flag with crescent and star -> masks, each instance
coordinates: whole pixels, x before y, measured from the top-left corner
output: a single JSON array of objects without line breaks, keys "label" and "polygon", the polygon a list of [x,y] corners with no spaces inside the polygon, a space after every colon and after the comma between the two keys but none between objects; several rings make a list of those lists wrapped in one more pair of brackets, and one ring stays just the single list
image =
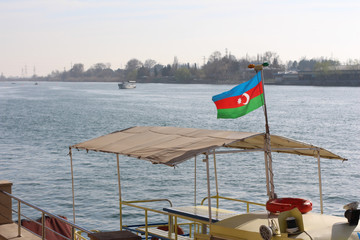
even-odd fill
[{"label": "flag with crescent and star", "polygon": [[237,118],[242,116],[264,105],[262,80],[261,79],[261,72],[258,72],[252,79],[237,86],[226,92],[213,96],[212,99],[216,106],[217,110],[217,118]]}]

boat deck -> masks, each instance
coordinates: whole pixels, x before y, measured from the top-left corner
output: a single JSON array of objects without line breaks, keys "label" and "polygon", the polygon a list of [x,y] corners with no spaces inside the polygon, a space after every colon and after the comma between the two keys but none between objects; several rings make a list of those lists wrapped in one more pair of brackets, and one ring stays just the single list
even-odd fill
[{"label": "boat deck", "polygon": [[41,240],[41,238],[37,236],[23,228],[21,230],[21,235],[22,236],[18,237],[18,225],[15,223],[11,223],[7,224],[4,224],[0,225],[0,240]]},{"label": "boat deck", "polygon": [[[326,240],[331,239],[344,239],[344,233],[349,238],[354,231],[360,231],[360,226],[350,226],[345,218],[314,213],[310,212],[302,215],[304,232],[288,236],[289,238],[300,239],[310,239],[309,234],[314,239],[322,239]],[[256,212],[254,213],[248,213],[235,216],[213,224],[211,227],[211,235],[219,238],[234,239],[238,239],[237,236],[248,236],[248,239],[262,239],[259,235],[259,226],[264,225],[268,226],[268,216],[267,212]],[[275,220],[277,226],[281,228],[278,219],[278,215],[271,215],[269,218]]]}]

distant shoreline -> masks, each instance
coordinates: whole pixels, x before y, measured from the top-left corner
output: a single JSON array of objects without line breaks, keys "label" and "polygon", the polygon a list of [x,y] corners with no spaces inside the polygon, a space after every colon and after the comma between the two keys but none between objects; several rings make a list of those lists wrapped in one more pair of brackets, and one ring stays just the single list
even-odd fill
[{"label": "distant shoreline", "polygon": [[[360,80],[334,81],[312,81],[308,80],[296,81],[292,81],[288,80],[278,81],[275,79],[265,79],[265,85],[293,86],[317,86],[340,87],[360,87]],[[31,82],[35,83],[48,82],[61,82],[94,83],[117,83],[121,81],[99,81],[101,80],[93,81],[54,81],[35,79],[31,78],[29,79],[19,78],[14,79],[1,79],[0,82],[7,82],[11,83],[22,82]],[[230,81],[224,82],[216,82],[218,83],[209,82],[202,80],[195,81],[188,83],[182,83],[171,81],[137,81],[142,84],[150,83],[173,84],[202,84],[223,85],[233,85],[243,83],[241,82]]]}]

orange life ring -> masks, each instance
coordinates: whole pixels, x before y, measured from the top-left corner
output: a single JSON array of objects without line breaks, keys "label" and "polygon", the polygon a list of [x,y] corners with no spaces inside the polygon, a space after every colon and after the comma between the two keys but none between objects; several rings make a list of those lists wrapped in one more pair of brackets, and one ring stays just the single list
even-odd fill
[{"label": "orange life ring", "polygon": [[277,213],[281,212],[288,211],[294,208],[298,208],[301,213],[303,214],[308,212],[312,210],[312,202],[309,200],[298,198],[279,198],[275,199],[270,199],[266,204],[266,209],[271,212],[273,213]]}]

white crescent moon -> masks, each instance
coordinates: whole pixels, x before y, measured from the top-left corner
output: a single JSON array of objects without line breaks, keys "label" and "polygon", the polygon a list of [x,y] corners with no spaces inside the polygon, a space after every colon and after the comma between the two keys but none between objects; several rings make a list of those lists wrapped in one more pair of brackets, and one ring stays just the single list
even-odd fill
[{"label": "white crescent moon", "polygon": [[246,103],[245,101],[244,105],[247,105],[250,99],[250,96],[246,93],[245,93],[242,95],[246,97]]}]

